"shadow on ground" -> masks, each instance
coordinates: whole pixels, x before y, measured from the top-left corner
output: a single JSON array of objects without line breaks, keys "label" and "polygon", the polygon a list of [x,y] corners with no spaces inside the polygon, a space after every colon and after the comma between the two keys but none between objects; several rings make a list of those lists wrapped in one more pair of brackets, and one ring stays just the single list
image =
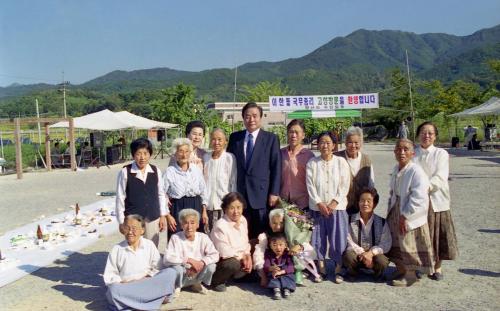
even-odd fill
[{"label": "shadow on ground", "polygon": [[486,161],[495,163],[496,164],[500,164],[500,152],[494,151],[479,151],[469,150],[457,148],[447,148],[448,153],[451,155],[459,157],[470,157],[474,159]]},{"label": "shadow on ground", "polygon": [[[67,257],[67,258],[55,261],[52,266],[39,269],[31,274],[37,277],[59,283],[51,287],[73,300],[80,301],[87,303],[86,310],[104,310],[108,307],[105,296],[106,288],[101,275],[103,273],[108,253],[106,252],[96,252],[89,254],[83,254],[76,252]],[[27,270],[30,267],[20,267]]]},{"label": "shadow on ground", "polygon": [[478,229],[478,232],[487,233],[500,233],[500,229]]},{"label": "shadow on ground", "polygon": [[496,277],[500,277],[500,273],[486,270],[478,269],[458,269],[459,272],[470,275],[479,276]]}]

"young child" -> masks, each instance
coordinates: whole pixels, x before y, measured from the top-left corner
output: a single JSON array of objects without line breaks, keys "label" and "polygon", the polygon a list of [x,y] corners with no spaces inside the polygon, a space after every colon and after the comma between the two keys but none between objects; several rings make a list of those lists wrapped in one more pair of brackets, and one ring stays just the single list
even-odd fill
[{"label": "young child", "polygon": [[144,310],[158,310],[163,302],[174,293],[174,283],[176,279],[176,273],[174,269],[170,268],[158,271],[160,264],[160,255],[154,243],[149,240],[142,238],[144,231],[145,223],[143,218],[139,215],[132,214],[125,217],[121,230],[125,238],[125,240],[114,246],[109,254],[103,276],[104,281],[108,288],[106,296],[112,310],[127,310],[131,309]]},{"label": "young child", "polygon": [[[127,234],[123,230],[125,216],[132,214],[137,214],[143,217],[146,223],[144,236],[154,242],[158,249],[163,250],[166,248],[166,228],[167,230],[166,216],[168,213],[166,205],[167,200],[163,189],[163,183],[160,170],[155,166],[149,164],[150,157],[153,152],[152,145],[150,141],[144,138],[140,138],[133,141],[130,146],[132,156],[134,160],[131,164],[123,167],[118,176],[117,184],[116,207],[116,214],[120,228],[121,234]],[[164,231],[164,235],[159,233]]]},{"label": "young child", "polygon": [[384,271],[388,265],[389,260],[384,254],[389,252],[392,244],[391,236],[388,224],[382,217],[374,214],[374,210],[377,205],[379,200],[379,196],[375,188],[363,188],[359,195],[358,202],[359,212],[351,215],[349,218],[349,234],[347,240],[348,245],[346,250],[343,255],[343,262],[347,269],[350,279],[353,280],[357,277],[359,270],[362,267],[369,269],[373,269],[375,281],[381,281],[383,278]]},{"label": "young child", "polygon": [[[260,284],[263,288],[267,286],[268,280],[266,275],[263,270],[264,262],[264,256],[265,252],[268,247],[268,236],[274,233],[284,233],[284,209],[272,209],[269,214],[269,223],[270,231],[262,233],[258,236],[258,242],[255,246],[255,250],[253,254],[254,269],[257,271],[261,279]],[[313,261],[315,256],[314,250],[310,243],[304,243],[301,245],[295,245],[290,248],[290,255],[299,255],[305,262],[305,267],[314,277],[314,282],[321,282],[322,280],[317,271]]]},{"label": "young child", "polygon": [[293,260],[287,249],[287,243],[285,235],[281,233],[274,233],[268,237],[269,241],[269,249],[266,250],[264,257],[265,258],[263,270],[269,280],[267,286],[269,288],[273,290],[273,299],[277,300],[281,298],[281,293],[285,299],[290,296],[291,291],[294,291],[296,287],[295,281]]}]

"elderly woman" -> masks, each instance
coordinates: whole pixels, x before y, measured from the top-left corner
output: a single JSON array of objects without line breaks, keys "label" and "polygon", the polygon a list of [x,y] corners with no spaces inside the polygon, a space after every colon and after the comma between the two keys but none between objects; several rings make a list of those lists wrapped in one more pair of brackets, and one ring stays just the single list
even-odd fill
[{"label": "elderly woman", "polygon": [[237,192],[229,192],[222,200],[221,206],[225,215],[216,222],[210,235],[213,242],[220,255],[220,259],[217,265],[216,271],[212,279],[212,286],[215,291],[224,292],[226,289],[226,282],[232,278],[241,278],[252,271],[252,265],[251,248],[248,237],[248,226],[247,221],[243,215],[243,211],[246,207],[246,202],[243,196]]},{"label": "elderly woman", "polygon": [[[205,125],[200,121],[196,120],[190,122],[186,125],[185,132],[186,137],[191,141],[193,149],[190,155],[189,160],[190,163],[195,165],[203,171],[203,158],[206,152],[205,150],[201,148],[204,139],[205,131]],[[173,166],[175,163],[175,158],[172,157],[169,162],[169,166]]]},{"label": "elderly woman", "polygon": [[170,240],[163,260],[165,265],[173,267],[177,271],[176,289],[176,293],[179,293],[181,288],[189,286],[196,292],[204,294],[208,291],[202,284],[211,285],[212,276],[215,271],[216,263],[219,259],[219,254],[211,240],[206,234],[198,232],[200,215],[196,210],[190,209],[184,209],[179,214],[180,223],[183,231],[177,233],[172,236]]},{"label": "elderly woman", "polygon": [[285,200],[296,205],[302,209],[308,209],[309,200],[306,183],[306,168],[307,162],[315,156],[311,151],[303,147],[302,142],[305,136],[305,128],[302,120],[294,119],[288,124],[287,129],[288,146],[281,149],[282,164],[282,168],[280,197]]},{"label": "elderly woman", "polygon": [[347,129],[345,141],[346,149],[335,153],[335,155],[342,157],[346,160],[349,166],[351,180],[349,189],[348,198],[347,211],[349,215],[359,212],[358,202],[357,201],[361,190],[368,187],[373,189],[374,185],[374,173],[372,164],[370,159],[366,154],[361,151],[363,144],[363,132],[361,128],[357,127],[351,127]]},{"label": "elderly woman", "polygon": [[324,274],[326,273],[324,261],[326,257],[327,245],[328,242],[329,258],[335,262],[335,276],[334,281],[338,284],[344,280],[340,274],[342,262],[342,255],[347,245],[348,225],[348,215],[346,211],[347,201],[347,196],[349,189],[349,167],[345,159],[334,155],[333,151],[337,142],[330,132],[323,132],[318,137],[318,147],[320,151],[320,156],[313,158],[308,162],[306,170],[306,181],[309,197],[309,206],[311,215],[314,219],[314,226],[312,236],[312,243],[318,256],[320,273]]},{"label": "elderly woman", "polygon": [[428,216],[428,223],[435,259],[435,273],[429,277],[437,281],[442,280],[441,264],[442,260],[453,260],[457,257],[458,253],[457,241],[453,221],[450,210],[450,194],[448,182],[449,168],[449,155],[444,149],[435,147],[434,143],[438,134],[437,127],[431,122],[425,122],[417,127],[417,134],[419,138],[420,146],[416,148],[416,156],[413,160],[421,166],[429,179],[430,183],[429,188],[430,200],[430,204]]},{"label": "elderly woman", "polygon": [[167,216],[168,228],[173,232],[177,232],[182,229],[178,226],[179,220],[178,216],[180,211],[187,208],[193,209],[199,212],[202,216],[199,230],[203,229],[203,224],[206,224],[208,219],[206,210],[207,202],[206,187],[202,171],[197,166],[190,163],[190,156],[193,151],[191,141],[185,138],[179,138],[173,141],[173,150],[175,150],[175,157],[176,161],[174,165],[167,168],[163,177],[164,185],[164,190],[170,202],[170,212]]},{"label": "elderly woman", "polygon": [[212,229],[215,222],[222,217],[222,211],[221,207],[222,199],[227,193],[236,191],[236,183],[237,173],[236,160],[233,154],[226,152],[227,139],[223,130],[219,128],[215,128],[211,134],[210,141],[212,152],[204,154],[204,176],[207,187],[208,201],[207,209],[208,217],[208,232]]},{"label": "elderly woman", "polygon": [[163,302],[169,298],[174,292],[175,270],[171,269],[158,270],[160,265],[160,255],[154,243],[151,241],[142,237],[145,230],[145,222],[142,216],[135,214],[131,214],[126,216],[121,230],[125,240],[114,246],[108,256],[105,269],[103,276],[104,282],[108,288],[106,296],[112,310],[158,310]]},{"label": "elderly woman", "polygon": [[425,173],[420,166],[413,163],[414,149],[412,141],[405,139],[398,139],[394,151],[397,163],[391,175],[389,209],[387,220],[391,232],[392,242],[392,247],[388,255],[389,259],[395,263],[397,270],[393,276],[392,285],[401,287],[410,286],[417,281],[416,273],[417,269],[432,273],[434,266],[434,260],[427,219],[429,204],[429,181]]}]

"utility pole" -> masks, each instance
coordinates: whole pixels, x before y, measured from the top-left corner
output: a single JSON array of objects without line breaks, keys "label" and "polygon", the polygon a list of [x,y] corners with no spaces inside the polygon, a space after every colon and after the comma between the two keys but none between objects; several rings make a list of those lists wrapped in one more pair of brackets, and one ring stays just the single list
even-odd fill
[{"label": "utility pole", "polygon": [[70,82],[64,80],[64,70],[62,73],[62,83],[58,85],[62,87],[63,88],[58,90],[63,92],[63,114],[64,118],[67,118],[67,114],[66,99],[66,86],[69,85]]},{"label": "utility pole", "polygon": [[233,102],[233,106],[232,121],[232,132],[234,132],[234,121],[235,115],[236,105],[235,98],[236,100],[237,82],[237,70],[238,66],[236,65],[235,69],[234,84]]},{"label": "utility pole", "polygon": [[413,106],[412,95],[411,80],[409,62],[407,49],[406,51],[405,49],[406,57],[407,72],[408,78],[409,91],[410,101],[410,105],[412,124],[412,136],[414,142],[415,140],[415,114]]},{"label": "utility pole", "polygon": [[[64,76],[64,71],[62,71],[62,83],[58,85],[63,87],[61,88],[63,89],[59,89],[59,91],[62,91],[63,95],[63,114],[65,119],[67,118],[67,114],[66,97],[66,85],[69,85],[69,81],[65,81]],[[65,137],[67,142],[68,136],[68,132],[66,129],[65,133]]]}]

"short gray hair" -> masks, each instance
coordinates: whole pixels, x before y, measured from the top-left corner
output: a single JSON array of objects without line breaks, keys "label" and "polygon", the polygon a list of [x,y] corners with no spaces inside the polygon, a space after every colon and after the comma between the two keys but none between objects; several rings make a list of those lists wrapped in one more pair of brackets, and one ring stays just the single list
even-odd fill
[{"label": "short gray hair", "polygon": [[215,128],[211,131],[210,136],[210,137],[215,133],[217,132],[221,132],[223,134],[227,141],[227,136],[224,130],[220,128]]},{"label": "short gray hair", "polygon": [[401,139],[397,139],[396,142],[395,147],[402,143],[408,143],[411,147],[414,152],[415,148],[414,143],[412,140],[405,138],[399,138]]},{"label": "short gray hair", "polygon": [[186,145],[188,146],[190,151],[192,152],[193,150],[193,146],[191,141],[187,138],[178,138],[174,140],[172,144],[172,153],[175,153],[178,149],[180,147]]},{"label": "short gray hair", "polygon": [[363,142],[363,131],[360,127],[354,126],[352,126],[347,129],[345,139],[346,140],[352,136],[359,136],[362,144]]},{"label": "short gray hair", "polygon": [[269,223],[271,223],[272,219],[277,216],[281,217],[282,219],[284,216],[284,210],[280,208],[275,208],[277,209],[272,209],[269,213]]},{"label": "short gray hair", "polygon": [[193,216],[196,218],[196,222],[199,222],[200,218],[200,216],[199,212],[193,209],[187,208],[189,209],[184,209],[179,212],[179,220],[181,224],[184,224],[186,220],[187,217]]},{"label": "short gray hair", "polygon": [[125,217],[124,222],[128,219],[132,219],[137,221],[141,223],[141,226],[144,230],[145,226],[145,218],[138,214],[130,214],[126,216]]}]

